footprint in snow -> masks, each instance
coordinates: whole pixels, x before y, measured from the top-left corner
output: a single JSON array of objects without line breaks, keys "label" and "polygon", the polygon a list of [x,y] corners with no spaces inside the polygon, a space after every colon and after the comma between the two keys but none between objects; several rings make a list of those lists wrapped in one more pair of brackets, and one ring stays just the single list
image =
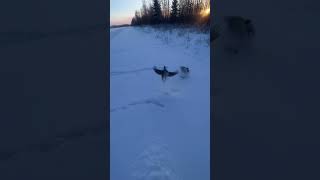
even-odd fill
[{"label": "footprint in snow", "polygon": [[179,89],[175,89],[173,88],[169,90],[164,90],[163,93],[164,95],[171,96],[175,96],[180,94],[180,90]]},{"label": "footprint in snow", "polygon": [[174,170],[172,162],[171,155],[166,145],[158,142],[156,142],[151,144],[140,154],[139,155],[136,160],[133,164],[132,167],[133,171],[132,176],[133,176],[135,180],[180,180]]}]

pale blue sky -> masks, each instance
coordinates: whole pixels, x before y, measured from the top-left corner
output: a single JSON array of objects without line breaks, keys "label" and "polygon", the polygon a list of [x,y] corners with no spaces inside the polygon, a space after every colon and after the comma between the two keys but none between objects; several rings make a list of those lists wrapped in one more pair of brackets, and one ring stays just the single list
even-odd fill
[{"label": "pale blue sky", "polygon": [[110,24],[112,25],[123,24],[127,23],[130,24],[131,22],[132,17],[133,17],[136,10],[140,10],[140,9],[142,5],[142,0],[110,0]]}]

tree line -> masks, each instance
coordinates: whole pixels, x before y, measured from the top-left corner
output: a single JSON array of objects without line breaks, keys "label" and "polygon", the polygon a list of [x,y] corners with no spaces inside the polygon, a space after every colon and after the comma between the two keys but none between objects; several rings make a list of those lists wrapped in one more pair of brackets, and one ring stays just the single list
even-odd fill
[{"label": "tree line", "polygon": [[131,25],[135,26],[140,25],[144,25],[167,24],[175,24],[179,23],[184,24],[204,24],[209,25],[210,17],[210,0],[172,0],[170,4],[170,0],[153,0],[147,4],[146,0],[142,0],[142,6],[140,10],[135,11],[135,14],[131,21]]}]

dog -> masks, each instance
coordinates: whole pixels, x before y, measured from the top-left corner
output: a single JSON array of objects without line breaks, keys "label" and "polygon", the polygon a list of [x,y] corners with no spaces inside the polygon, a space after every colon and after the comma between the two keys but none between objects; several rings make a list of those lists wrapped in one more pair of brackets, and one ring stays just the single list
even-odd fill
[{"label": "dog", "polygon": [[185,78],[189,76],[190,71],[188,67],[182,66],[180,66],[180,76],[181,78]]}]

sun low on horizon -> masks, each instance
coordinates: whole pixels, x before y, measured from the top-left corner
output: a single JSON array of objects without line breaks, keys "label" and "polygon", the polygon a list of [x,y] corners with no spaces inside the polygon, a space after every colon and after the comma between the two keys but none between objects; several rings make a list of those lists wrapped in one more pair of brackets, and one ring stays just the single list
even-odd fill
[{"label": "sun low on horizon", "polygon": [[[116,25],[131,24],[132,18],[133,18],[136,11],[141,9],[143,0],[111,0],[110,3],[110,24],[111,26]],[[205,19],[209,16],[210,16],[210,6],[200,12],[200,19],[198,20]],[[152,2],[151,0],[146,0],[144,1],[148,4]],[[173,0],[169,0],[170,5],[171,4]]]},{"label": "sun low on horizon", "polygon": [[202,12],[201,10],[201,15],[204,16],[209,16],[210,14],[210,7],[206,9],[205,8]]}]

